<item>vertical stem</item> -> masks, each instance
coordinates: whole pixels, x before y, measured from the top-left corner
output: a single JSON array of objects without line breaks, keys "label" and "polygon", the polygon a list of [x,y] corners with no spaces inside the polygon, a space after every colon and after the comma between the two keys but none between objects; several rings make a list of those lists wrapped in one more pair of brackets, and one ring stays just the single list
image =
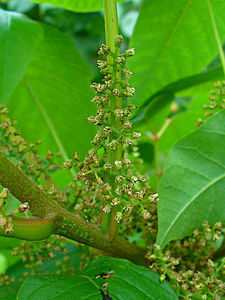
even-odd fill
[{"label": "vertical stem", "polygon": [[103,0],[104,4],[105,25],[105,31],[106,43],[114,53],[115,49],[116,51],[115,42],[115,37],[118,35],[119,31],[118,22],[117,9],[116,0]]},{"label": "vertical stem", "polygon": [[[115,46],[115,38],[119,33],[118,19],[117,12],[117,7],[116,0],[103,0],[104,4],[105,22],[105,27],[106,45],[110,47],[111,51],[117,54],[119,54],[120,49]],[[107,232],[111,240],[115,236],[116,230],[116,224],[115,217],[117,210],[115,206],[110,213],[104,215],[102,221],[102,231]],[[121,160],[122,156],[122,150],[120,145],[118,145],[115,150],[110,150],[108,156],[108,161],[115,169],[115,160]],[[110,104],[112,111],[122,108],[122,98],[117,96],[111,95],[111,100]],[[120,118],[116,117],[114,113],[111,113],[111,127],[118,130],[121,126]],[[113,81],[117,81],[117,82],[121,80],[121,71],[115,71],[112,66],[113,77]],[[115,184],[114,179],[112,176],[109,181],[113,189],[115,189]],[[114,60],[109,55],[107,59],[110,64]],[[113,136],[110,138],[113,139]]]}]

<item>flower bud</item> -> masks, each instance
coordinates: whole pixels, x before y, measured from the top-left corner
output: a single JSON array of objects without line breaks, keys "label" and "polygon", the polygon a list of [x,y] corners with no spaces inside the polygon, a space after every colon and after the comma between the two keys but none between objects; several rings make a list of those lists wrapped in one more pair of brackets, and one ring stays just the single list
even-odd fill
[{"label": "flower bud", "polygon": [[121,45],[123,41],[123,39],[122,35],[118,34],[115,38],[115,46],[119,48]]}]

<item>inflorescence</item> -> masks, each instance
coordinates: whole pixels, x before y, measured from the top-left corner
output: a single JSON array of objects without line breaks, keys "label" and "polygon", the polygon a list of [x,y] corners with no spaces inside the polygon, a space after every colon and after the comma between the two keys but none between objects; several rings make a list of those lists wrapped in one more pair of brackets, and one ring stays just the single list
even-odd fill
[{"label": "inflorescence", "polygon": [[126,78],[130,78],[132,74],[125,66],[126,59],[133,56],[135,53],[134,49],[130,49],[121,54],[120,49],[123,39],[119,34],[115,39],[115,53],[107,46],[102,44],[98,53],[102,58],[97,64],[100,71],[103,75],[102,83],[94,83],[90,86],[94,91],[96,95],[91,101],[97,105],[98,109],[97,114],[88,118],[89,123],[94,125],[99,129],[91,142],[93,147],[82,162],[77,153],[73,154],[73,160],[69,160],[65,162],[64,166],[68,169],[75,167],[79,170],[74,178],[76,183],[83,181],[86,187],[83,191],[80,185],[77,189],[75,209],[80,211],[84,208],[86,213],[90,207],[89,211],[92,218],[96,218],[96,214],[100,202],[102,214],[109,213],[116,207],[115,221],[118,222],[127,218],[133,210],[138,211],[145,220],[150,219],[151,215],[147,209],[151,195],[151,189],[145,176],[137,173],[132,162],[132,156],[137,161],[138,152],[137,143],[142,134],[132,131],[132,124],[130,120],[131,115],[136,106],[132,104],[125,107],[122,99],[132,97],[136,90],[127,82]]},{"label": "inflorescence", "polygon": [[198,127],[205,123],[206,119],[210,117],[216,113],[217,112],[225,108],[225,81],[220,82],[220,81],[214,84],[216,90],[211,90],[210,93],[209,102],[211,103],[203,105],[203,109],[206,111],[204,115],[205,117],[205,119],[201,118],[198,119],[198,122],[196,126]]}]

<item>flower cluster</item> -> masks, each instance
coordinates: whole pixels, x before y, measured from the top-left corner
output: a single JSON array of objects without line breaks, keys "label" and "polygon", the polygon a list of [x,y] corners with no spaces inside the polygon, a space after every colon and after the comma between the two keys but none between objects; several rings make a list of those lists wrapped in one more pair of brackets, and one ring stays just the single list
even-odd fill
[{"label": "flower cluster", "polygon": [[8,189],[4,188],[3,189],[1,193],[0,191],[0,228],[2,228],[5,232],[7,234],[13,231],[13,227],[12,218],[11,218],[6,210],[5,205],[6,205],[6,201],[8,198]]},{"label": "flower cluster", "polygon": [[38,153],[37,147],[42,143],[39,139],[36,143],[28,143],[25,139],[21,137],[20,131],[16,130],[16,121],[11,121],[8,115],[8,110],[4,105],[0,105],[0,150],[4,150],[8,157],[13,158],[14,162],[16,161],[19,167],[24,171],[26,175],[30,176],[37,183],[39,178],[44,177],[49,173],[55,171],[62,168],[61,164],[55,162],[57,158],[60,158],[62,154],[58,153],[55,157],[51,150],[46,154],[45,158],[41,158]]},{"label": "flower cluster", "polygon": [[[82,162],[77,153],[73,153],[73,160],[67,160],[64,164],[65,168],[70,169],[75,167],[78,171],[74,178],[75,180],[76,191],[74,199],[74,205],[75,209],[85,216],[89,215],[90,219],[95,222],[97,221],[96,216],[101,210],[100,223],[103,214],[111,212],[116,207],[115,221],[118,222],[129,217],[132,211],[138,212],[140,216],[146,220],[151,218],[149,211],[149,199],[152,193],[149,185],[145,176],[139,174],[132,161],[136,164],[138,153],[137,142],[140,138],[142,134],[132,131],[132,124],[130,120],[132,111],[137,107],[133,104],[125,106],[123,99],[134,96],[135,89],[127,82],[126,78],[130,78],[132,74],[125,66],[126,59],[136,54],[133,48],[120,53],[120,47],[123,40],[122,36],[118,35],[115,39],[115,51],[113,51],[107,46],[102,44],[98,53],[102,58],[97,64],[103,76],[102,83],[94,83],[90,86],[94,91],[96,95],[91,101],[95,103],[98,107],[97,114],[88,118],[89,123],[98,127],[98,130],[91,142],[93,147]],[[84,182],[84,188],[79,182]]]},{"label": "flower cluster", "polygon": [[216,88],[216,90],[211,90],[210,93],[209,102],[211,103],[203,105],[203,109],[206,111],[205,114],[205,119],[199,118],[196,126],[198,127],[204,123],[208,117],[210,117],[216,113],[217,112],[225,108],[225,81],[220,82],[220,81],[214,84],[214,85]]},{"label": "flower cluster", "polygon": [[19,278],[11,277],[4,273],[0,275],[0,287],[3,285],[8,285],[18,280],[20,282],[26,279],[27,276],[34,275],[46,275],[50,273],[49,272],[60,275],[58,274],[73,276],[75,272],[71,257],[70,256],[73,250],[66,246],[66,239],[62,237],[56,235],[41,241],[37,241],[31,242],[23,241],[17,246],[13,248],[11,254],[21,259],[24,264],[24,267]]},{"label": "flower cluster", "polygon": [[22,137],[21,137],[20,133],[16,128],[16,121],[11,121],[8,115],[8,110],[4,105],[0,105],[0,151],[4,151],[6,155],[16,163],[20,169],[22,169],[26,175],[30,177],[38,184],[40,188],[45,190],[53,199],[64,205],[67,200],[65,196],[60,190],[54,183],[50,177],[50,174],[59,170],[62,169],[62,153],[60,152],[55,155],[49,150],[45,156],[46,157],[41,157],[38,152],[38,147],[41,143],[40,139],[34,143],[29,143]]},{"label": "flower cluster", "polygon": [[210,227],[207,222],[202,225],[202,229],[194,231],[192,235],[181,240],[169,242],[164,251],[161,250],[159,246],[155,245],[149,251],[146,256],[150,263],[150,269],[159,272],[161,281],[167,279],[179,295],[186,299],[192,299],[193,294],[200,297],[203,299],[212,299],[219,300],[224,291],[225,285],[222,279],[222,275],[225,269],[225,260],[223,259],[217,262],[214,262],[213,252],[215,251],[215,243],[223,239],[222,233],[223,229],[222,225],[220,222],[211,227]]}]

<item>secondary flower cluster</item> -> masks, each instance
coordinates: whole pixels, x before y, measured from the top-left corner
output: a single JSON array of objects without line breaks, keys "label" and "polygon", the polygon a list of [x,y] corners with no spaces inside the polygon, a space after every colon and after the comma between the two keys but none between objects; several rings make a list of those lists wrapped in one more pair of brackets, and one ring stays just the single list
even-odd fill
[{"label": "secondary flower cluster", "polygon": [[[96,95],[91,101],[95,103],[98,107],[97,114],[88,118],[89,123],[98,127],[98,130],[91,143],[93,147],[82,162],[76,152],[73,155],[74,160],[67,160],[64,165],[68,169],[75,167],[79,170],[75,178],[76,192],[74,204],[76,209],[82,213],[82,209],[93,218],[95,218],[97,209],[102,209],[102,214],[108,213],[115,207],[117,207],[115,217],[117,222],[127,218],[134,209],[140,213],[144,219],[150,219],[151,216],[148,210],[151,194],[151,190],[145,176],[139,174],[132,162],[133,157],[136,164],[138,160],[138,154],[136,145],[142,134],[132,131],[132,124],[130,120],[132,111],[137,107],[133,104],[125,106],[123,100],[134,95],[135,89],[127,82],[126,78],[130,78],[132,74],[125,66],[126,59],[134,55],[135,53],[134,49],[130,49],[121,54],[120,49],[123,38],[119,34],[115,39],[115,52],[103,43],[98,53],[102,58],[97,64],[101,72],[104,76],[101,83],[94,83],[90,86],[94,91]],[[81,189],[80,181],[85,182],[85,189]]]},{"label": "secondary flower cluster", "polygon": [[9,212],[6,210],[6,203],[8,198],[9,192],[7,188],[3,188],[3,189],[0,193],[0,228],[4,229],[6,235],[12,232],[13,230],[13,216],[17,214],[18,213],[22,214],[24,213],[28,218],[28,214],[29,206],[27,202],[24,203],[19,205],[18,208],[19,209],[14,209],[13,211]]},{"label": "secondary flower cluster", "polygon": [[8,115],[8,110],[4,105],[0,105],[0,151],[4,151],[4,153],[18,165],[20,169],[22,169],[26,175],[30,177],[39,185],[40,189],[44,189],[53,199],[64,205],[67,200],[66,197],[56,186],[50,177],[50,173],[54,172],[62,168],[62,155],[60,152],[55,155],[49,150],[45,156],[46,157],[41,157],[38,152],[37,148],[41,143],[40,139],[34,143],[29,143],[21,136],[19,131],[15,127],[17,121],[11,121]]},{"label": "secondary flower cluster", "polygon": [[[9,158],[10,157],[25,173],[25,174],[31,177],[37,183],[39,178],[47,176],[47,173],[55,171],[61,168],[60,163],[56,163],[56,158],[52,152],[50,151],[46,154],[45,158],[41,158],[38,153],[37,148],[42,142],[39,140],[34,143],[29,143],[20,135],[20,131],[15,128],[17,121],[11,121],[8,115],[8,110],[4,105],[0,105],[0,150],[3,150]],[[57,154],[57,158],[59,158],[61,154]]]},{"label": "secondary flower cluster", "polygon": [[12,218],[11,218],[6,210],[5,204],[6,206],[6,201],[8,198],[8,189],[4,188],[0,194],[0,228],[4,229],[5,233],[7,234],[13,231],[13,229]]},{"label": "secondary flower cluster", "polygon": [[195,230],[192,235],[184,238],[185,239],[170,242],[163,252],[156,244],[150,249],[146,257],[150,262],[150,269],[160,273],[160,277],[161,281],[168,280],[175,290],[185,299],[192,299],[193,295],[194,295],[200,299],[211,299],[220,300],[225,288],[225,284],[221,279],[223,276],[225,268],[225,259],[215,262],[214,254],[215,248],[215,242],[223,241],[223,231],[224,229],[220,221],[211,228],[206,221],[199,230]]},{"label": "secondary flower cluster", "polygon": [[[216,113],[217,112],[225,108],[225,81],[220,82],[220,81],[214,84],[214,85],[216,88],[216,90],[211,90],[210,93],[209,102],[211,103],[203,105],[203,109],[207,112],[205,112],[205,116],[206,118],[210,117]],[[206,120],[204,120],[201,118],[198,119],[197,127],[198,127],[203,124]]]}]

